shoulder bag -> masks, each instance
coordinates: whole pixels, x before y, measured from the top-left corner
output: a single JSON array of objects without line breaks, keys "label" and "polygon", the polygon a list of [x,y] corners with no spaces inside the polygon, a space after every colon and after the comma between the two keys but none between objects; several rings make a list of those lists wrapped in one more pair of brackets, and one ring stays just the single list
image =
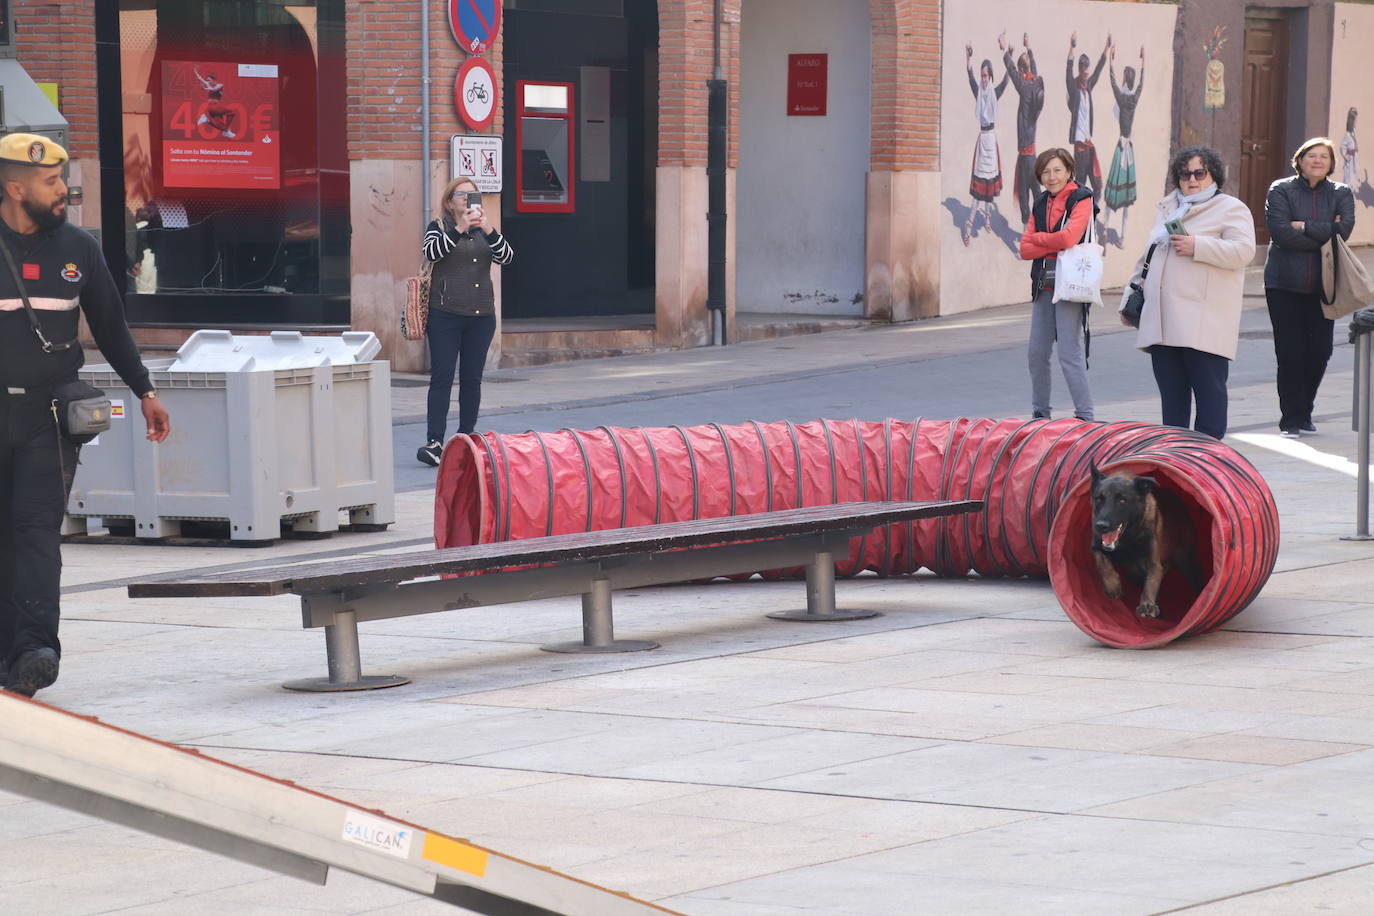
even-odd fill
[{"label": "shoulder bag", "polygon": [[[1103,274],[1103,247],[1094,240],[1095,214],[1091,213],[1091,198],[1084,198],[1089,201],[1090,213],[1088,228],[1082,242],[1060,252],[1057,256],[1053,302],[1066,301],[1102,305],[1100,288]],[[1069,216],[1066,210],[1065,219]]]},{"label": "shoulder bag", "polygon": [[[77,378],[54,387],[51,396],[52,409],[62,434],[78,445],[90,442],[111,426],[111,403],[103,391]],[[59,353],[70,349],[78,343],[77,339],[55,344],[48,340],[42,329],[32,306],[20,273],[7,244],[0,240],[0,249],[18,291],[32,329],[39,341],[44,353]]]},{"label": "shoulder bag", "polygon": [[[1339,232],[1337,230],[1328,244],[1322,247],[1322,282],[1321,297],[1323,314],[1330,319],[1336,319],[1368,306],[1374,301],[1374,281]],[[1332,290],[1331,295],[1326,294],[1328,289]]]},{"label": "shoulder bag", "polygon": [[1139,283],[1131,283],[1129,287],[1131,291],[1120,313],[1129,324],[1134,327],[1139,327],[1145,299],[1143,285],[1148,274],[1151,260],[1158,243],[1151,245],[1146,255]]},{"label": "shoulder bag", "polygon": [[407,340],[423,340],[426,334],[433,263],[426,258],[418,275],[408,278],[406,286],[406,300],[401,316],[401,329],[402,337]]}]

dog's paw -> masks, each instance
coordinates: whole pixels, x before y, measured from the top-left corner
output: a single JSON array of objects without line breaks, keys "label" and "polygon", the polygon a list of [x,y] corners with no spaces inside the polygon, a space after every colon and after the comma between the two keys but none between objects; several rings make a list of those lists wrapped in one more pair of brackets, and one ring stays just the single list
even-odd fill
[{"label": "dog's paw", "polygon": [[1136,608],[1136,615],[1143,618],[1158,618],[1161,612],[1159,606],[1153,602],[1142,601]]},{"label": "dog's paw", "polygon": [[1115,578],[1111,580],[1104,581],[1103,586],[1105,595],[1110,599],[1116,600],[1120,598],[1122,593],[1122,588],[1120,578]]}]

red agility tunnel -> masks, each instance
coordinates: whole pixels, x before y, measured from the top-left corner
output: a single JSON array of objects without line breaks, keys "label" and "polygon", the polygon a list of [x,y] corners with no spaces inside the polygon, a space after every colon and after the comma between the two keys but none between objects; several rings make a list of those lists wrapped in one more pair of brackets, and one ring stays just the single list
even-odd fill
[{"label": "red agility tunnel", "polygon": [[[1254,600],[1275,566],[1279,537],[1277,510],[1264,480],[1244,458],[1224,443],[1187,430],[1136,423],[1101,423],[1072,420],[827,421],[650,428],[608,428],[508,435],[455,436],[444,450],[436,490],[435,541],[442,547],[866,500],[981,499],[985,513],[892,525],[851,541],[849,556],[837,559],[836,575],[851,576],[868,569],[886,577],[926,568],[942,576],[1049,576],[1064,610],[1079,628],[1110,647],[1149,648],[1221,626]],[[1161,617],[1143,620],[1133,613],[1140,591],[1128,583],[1120,600],[1105,597],[1091,553],[1090,464],[1108,472],[1123,470],[1150,476],[1183,499],[1195,530],[1200,567],[1209,573],[1199,594],[1179,575],[1170,571],[1160,592]],[[766,578],[804,576],[804,569],[759,571]]]}]

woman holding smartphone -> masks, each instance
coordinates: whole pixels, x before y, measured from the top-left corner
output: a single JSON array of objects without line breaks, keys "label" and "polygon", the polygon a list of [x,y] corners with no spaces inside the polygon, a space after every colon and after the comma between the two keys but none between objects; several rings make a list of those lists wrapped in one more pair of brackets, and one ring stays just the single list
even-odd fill
[{"label": "woman holding smartphone", "polygon": [[1254,257],[1255,236],[1252,214],[1239,199],[1221,192],[1227,172],[1217,151],[1197,145],[1180,150],[1169,164],[1169,178],[1175,190],[1159,202],[1146,253],[1140,258],[1122,295],[1122,309],[1134,286],[1143,289],[1144,301],[1135,346],[1149,353],[1161,398],[1162,424],[1196,430],[1221,440],[1227,427],[1229,362],[1236,356],[1246,268]]},{"label": "woman holding smartphone", "polygon": [[421,247],[424,257],[433,263],[426,335],[430,351],[431,373],[427,403],[427,441],[417,452],[418,461],[436,467],[441,458],[455,372],[459,383],[459,412],[458,433],[473,433],[480,406],[482,377],[487,353],[496,329],[491,265],[507,265],[513,260],[513,249],[501,234],[490,225],[481,202],[481,194],[471,178],[457,178],[446,184],[441,201],[441,217],[428,224]]}]

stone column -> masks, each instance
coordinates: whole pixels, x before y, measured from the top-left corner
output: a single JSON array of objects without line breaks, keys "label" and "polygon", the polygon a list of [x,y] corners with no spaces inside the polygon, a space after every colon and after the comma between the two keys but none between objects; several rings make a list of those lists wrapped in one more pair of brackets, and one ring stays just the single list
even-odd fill
[{"label": "stone column", "polygon": [[939,315],[940,263],[940,173],[936,171],[904,170],[872,170],[866,178],[865,318],[887,321],[906,321]]}]

